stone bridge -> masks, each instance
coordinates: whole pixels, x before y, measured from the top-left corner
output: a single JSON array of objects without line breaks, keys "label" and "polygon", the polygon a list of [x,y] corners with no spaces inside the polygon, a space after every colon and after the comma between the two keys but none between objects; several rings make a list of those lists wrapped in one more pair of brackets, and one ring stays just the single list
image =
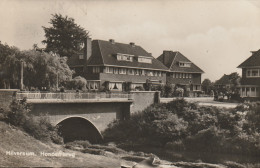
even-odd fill
[{"label": "stone bridge", "polygon": [[88,140],[94,144],[103,140],[102,133],[113,120],[127,120],[130,116],[132,114],[136,112],[141,111],[155,102],[159,102],[159,92],[152,92],[142,91],[140,92],[132,92],[128,94],[124,94],[86,93],[28,93],[16,92],[16,99],[20,100],[26,97],[28,103],[32,104],[32,108],[31,113],[37,117],[42,115],[47,116],[52,124],[56,126],[66,142],[72,141],[77,139],[84,140]]}]

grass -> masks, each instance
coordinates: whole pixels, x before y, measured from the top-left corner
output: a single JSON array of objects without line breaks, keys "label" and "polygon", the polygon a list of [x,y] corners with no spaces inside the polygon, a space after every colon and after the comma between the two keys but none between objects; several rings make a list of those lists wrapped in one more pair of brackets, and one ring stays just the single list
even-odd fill
[{"label": "grass", "polygon": [[[120,159],[109,158],[104,156],[94,155],[66,149],[62,146],[51,143],[43,143],[30,136],[16,127],[12,126],[0,121],[0,143],[1,141],[0,150],[0,167],[65,167],[63,166],[70,167],[84,167],[91,168],[89,167],[109,168],[113,168],[120,167]],[[67,153],[75,153],[75,158],[69,157],[45,157],[40,155],[40,152],[44,152],[49,153],[54,152],[58,152],[60,151]],[[6,151],[23,152],[34,152],[37,156],[14,156],[6,155]]]}]

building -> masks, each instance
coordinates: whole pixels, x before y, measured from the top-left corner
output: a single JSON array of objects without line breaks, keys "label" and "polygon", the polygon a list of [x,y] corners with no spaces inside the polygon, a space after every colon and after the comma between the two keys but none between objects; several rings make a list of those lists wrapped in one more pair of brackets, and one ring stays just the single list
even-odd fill
[{"label": "building", "polygon": [[188,91],[190,91],[194,93],[200,91],[201,91],[201,77],[202,73],[204,73],[200,68],[193,63],[186,57],[184,55],[177,51],[176,52],[170,51],[163,51],[163,52],[157,59],[161,62],[168,68],[169,72],[167,72],[167,76],[166,79],[167,83],[173,84],[177,86],[177,87],[181,87]]},{"label": "building", "polygon": [[240,95],[241,97],[258,98],[260,97],[260,50],[256,51],[253,51],[251,56],[237,67],[242,69],[242,75],[240,91]]},{"label": "building", "polygon": [[224,88],[228,89],[232,87],[232,82],[230,76],[231,75],[227,75],[225,74],[218,80],[216,80],[214,84],[215,88]]},{"label": "building", "polygon": [[97,90],[101,87],[111,91],[123,91],[143,89],[146,84],[156,85],[161,84],[166,84],[166,73],[168,70],[161,62],[156,59],[149,53],[140,46],[136,45],[133,43],[125,44],[116,42],[112,39],[108,41],[100,40],[93,40],[89,39],[86,39],[84,48],[82,52],[74,56],[68,60],[68,63],[71,68],[75,70],[77,75],[84,76],[87,80],[87,88],[91,90]]}]

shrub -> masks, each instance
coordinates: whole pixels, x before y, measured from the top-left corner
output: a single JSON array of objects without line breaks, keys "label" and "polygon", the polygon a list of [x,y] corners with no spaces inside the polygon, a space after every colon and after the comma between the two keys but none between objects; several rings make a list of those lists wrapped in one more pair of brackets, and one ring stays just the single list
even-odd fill
[{"label": "shrub", "polygon": [[10,111],[6,112],[5,122],[9,123],[22,129],[30,135],[39,140],[46,141],[54,140],[52,141],[59,144],[63,143],[63,142],[62,138],[58,135],[57,130],[54,126],[51,125],[47,117],[45,116],[34,116],[29,113],[30,111],[30,107],[26,102],[25,100],[19,102],[15,100],[11,103],[10,107]]}]

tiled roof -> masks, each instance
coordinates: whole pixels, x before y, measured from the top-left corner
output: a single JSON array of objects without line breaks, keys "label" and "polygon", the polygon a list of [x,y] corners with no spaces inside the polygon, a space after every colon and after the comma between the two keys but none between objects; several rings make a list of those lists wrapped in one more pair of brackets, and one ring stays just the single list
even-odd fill
[{"label": "tiled roof", "polygon": [[[157,59],[163,63],[164,63],[165,66],[169,68],[170,71],[175,72],[186,72],[199,73],[203,73],[205,72],[198,67],[198,66],[193,63],[186,57],[179,52],[167,51],[167,54],[165,54],[166,58],[165,56],[166,61],[163,61],[163,58],[164,54],[160,55]],[[179,66],[179,62],[190,62],[191,64],[191,66],[189,67],[181,67]]]},{"label": "tiled roof", "polygon": [[257,51],[252,54],[252,56],[251,56],[238,66],[238,68],[249,67],[256,66],[260,66],[260,50]]},{"label": "tiled roof", "polygon": [[224,74],[221,78],[214,83],[216,85],[224,85],[231,84],[232,83],[230,77],[230,75],[228,75]]},{"label": "tiled roof", "polygon": [[[93,40],[92,43],[92,55],[88,61],[88,65],[105,65],[118,66],[135,67],[151,69],[156,69],[163,70],[167,71],[167,67],[166,67],[159,61],[153,57],[146,51],[141,47],[137,45],[132,46],[134,45],[119,43],[113,43],[109,41],[97,40]],[[117,60],[116,55],[118,53],[126,54],[130,55],[134,55],[135,57],[132,62],[128,61],[121,61]],[[137,61],[137,56],[144,56],[152,58],[152,63],[141,63]]]}]

